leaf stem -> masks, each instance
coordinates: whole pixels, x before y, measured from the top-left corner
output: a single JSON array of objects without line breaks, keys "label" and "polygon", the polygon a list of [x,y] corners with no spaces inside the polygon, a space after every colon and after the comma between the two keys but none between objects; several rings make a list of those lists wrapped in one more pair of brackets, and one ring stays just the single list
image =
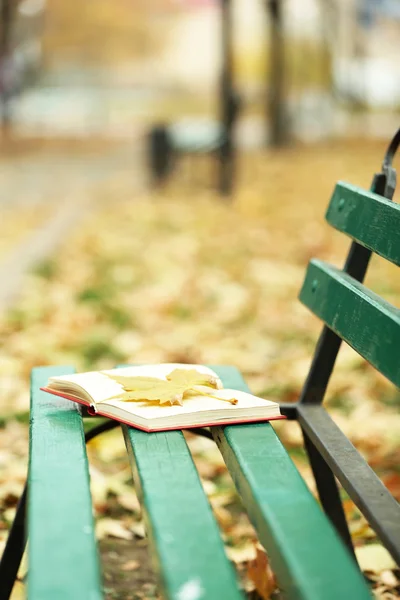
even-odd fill
[{"label": "leaf stem", "polygon": [[230,404],[235,405],[238,403],[238,400],[234,398],[230,399],[226,398],[222,398],[215,395],[211,394],[208,393],[198,389],[195,387],[190,387],[189,390],[199,395],[205,396],[211,398],[230,403]]}]

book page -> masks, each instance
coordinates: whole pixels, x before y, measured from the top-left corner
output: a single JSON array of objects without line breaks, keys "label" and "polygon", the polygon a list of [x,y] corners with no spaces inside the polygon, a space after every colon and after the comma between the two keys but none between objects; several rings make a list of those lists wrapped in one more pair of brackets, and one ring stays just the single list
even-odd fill
[{"label": "book page", "polygon": [[104,403],[103,406],[113,406],[131,415],[137,415],[145,419],[157,419],[201,412],[208,412],[212,415],[213,411],[223,411],[231,414],[244,409],[251,413],[251,408],[260,408],[264,407],[267,409],[277,406],[277,403],[266,400],[241,391],[226,389],[215,391],[218,396],[228,398],[235,398],[239,401],[235,406],[225,401],[203,396],[193,396],[188,398],[183,401],[183,406],[175,405],[141,402],[126,402],[115,400],[111,400]]},{"label": "book page", "polygon": [[[218,378],[217,374],[209,368],[202,365],[167,363],[164,364],[149,365],[126,367],[118,369],[106,370],[101,372],[97,371],[74,374],[50,378],[48,383],[59,382],[63,384],[63,390],[67,390],[66,384],[71,383],[75,386],[81,387],[88,393],[95,403],[103,401],[124,391],[120,384],[106,376],[107,373],[111,374],[129,376],[147,376],[165,379],[168,374],[175,369],[195,369],[199,372],[211,375]],[[60,387],[54,386],[55,389],[61,389]],[[119,402],[123,406],[127,403]],[[68,389],[73,390],[74,386]]]}]

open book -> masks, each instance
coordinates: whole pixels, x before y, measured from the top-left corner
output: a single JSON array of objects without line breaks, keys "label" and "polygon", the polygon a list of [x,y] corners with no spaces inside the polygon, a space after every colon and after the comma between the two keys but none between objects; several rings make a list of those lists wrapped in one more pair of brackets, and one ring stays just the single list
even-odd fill
[{"label": "open book", "polygon": [[109,370],[51,377],[43,390],[80,403],[88,407],[90,413],[111,418],[148,432],[270,420],[282,418],[278,404],[238,390],[224,389],[221,381],[215,372],[202,365],[174,364],[158,364],[154,365],[135,366]]}]

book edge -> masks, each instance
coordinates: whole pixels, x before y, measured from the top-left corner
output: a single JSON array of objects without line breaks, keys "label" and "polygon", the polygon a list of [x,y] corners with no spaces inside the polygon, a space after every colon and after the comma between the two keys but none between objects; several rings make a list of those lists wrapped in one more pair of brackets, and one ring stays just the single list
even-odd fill
[{"label": "book edge", "polygon": [[[148,433],[167,431],[202,428],[207,427],[226,426],[242,424],[267,422],[275,420],[285,420],[287,417],[283,415],[264,417],[258,417],[246,419],[242,419],[233,421],[219,421],[218,423],[188,424],[177,427],[173,426],[157,428],[150,428],[135,424],[113,416],[111,416],[101,411],[96,410],[93,416],[102,416],[117,421],[121,423]],[[46,387],[40,387],[41,390],[52,395],[55,395],[83,405],[87,407],[91,407],[91,405],[79,399]]]}]

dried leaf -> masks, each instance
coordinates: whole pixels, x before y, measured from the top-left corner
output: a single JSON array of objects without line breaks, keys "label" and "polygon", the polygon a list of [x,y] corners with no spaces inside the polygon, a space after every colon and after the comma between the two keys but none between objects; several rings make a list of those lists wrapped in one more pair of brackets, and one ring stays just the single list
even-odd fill
[{"label": "dried leaf", "polygon": [[376,534],[371,528],[366,521],[362,519],[358,519],[358,520],[350,522],[349,527],[351,535],[353,539],[361,540],[365,540],[369,539],[371,540],[376,538]]},{"label": "dried leaf", "polygon": [[127,510],[134,512],[140,512],[140,504],[136,494],[133,491],[131,491],[120,494],[118,494],[117,497],[118,502],[121,506]]},{"label": "dried leaf", "polygon": [[382,583],[389,587],[395,587],[399,585],[399,581],[391,570],[385,570],[381,572],[380,577]]},{"label": "dried leaf", "polygon": [[[28,379],[31,367],[40,363],[62,364],[74,362],[81,369],[111,369],[116,362],[152,363],[157,362],[238,364],[255,394],[283,401],[296,400],[302,384],[306,365],[311,356],[310,345],[318,333],[319,324],[295,299],[305,264],[311,256],[323,255],[333,262],[342,262],[345,242],[322,224],[320,209],[321,197],[328,199],[330,186],[340,173],[367,185],[381,145],[363,143],[322,148],[310,146],[291,163],[297,192],[308,197],[307,205],[294,203],[293,188],[285,176],[291,152],[271,154],[267,163],[262,153],[241,156],[243,176],[237,190],[234,210],[227,211],[210,191],[190,190],[196,201],[187,204],[188,187],[180,180],[162,195],[162,202],[150,202],[146,192],[132,204],[131,171],[103,181],[101,194],[107,202],[95,203],[99,210],[84,222],[65,249],[54,254],[53,269],[29,276],[11,314],[0,314],[0,375],[2,379],[1,413],[6,423],[0,442],[0,501],[4,510],[17,504],[25,479],[28,426],[9,419],[17,410],[26,411],[29,401]],[[390,491],[400,499],[400,478],[397,472],[400,416],[396,410],[399,398],[385,378],[366,365],[348,345],[342,345],[327,401],[337,423],[378,471]],[[118,466],[114,458],[126,452],[112,449],[111,433],[92,442],[90,452],[107,481],[97,481],[96,510],[107,510],[110,491],[120,497],[122,492],[109,489],[108,480]],[[368,273],[372,289],[385,290],[388,301],[400,306],[400,279],[396,277],[394,266],[377,258]],[[0,244],[0,255],[4,250],[4,243],[13,244],[38,221],[36,202],[34,222],[24,217],[25,211],[21,205],[10,222],[10,212]],[[226,468],[220,465],[208,440],[197,438],[203,445],[198,470],[219,488]],[[291,447],[302,448],[301,430],[296,423],[277,422],[274,427],[283,429]],[[358,545],[370,535],[351,506],[346,513]],[[321,175],[310,188],[309,165],[315,164]],[[388,600],[388,586],[381,584],[379,595]],[[229,533],[230,542],[242,534],[232,527]],[[390,569],[373,576],[377,583]],[[79,299],[89,290],[90,302]],[[93,193],[85,185],[84,198]],[[308,470],[299,466],[309,482]],[[115,189],[122,202],[115,203]],[[92,197],[96,199],[100,190],[96,187]],[[128,327],[120,320],[128,315]],[[141,251],[150,244],[152,252]],[[5,534],[5,530],[0,531],[0,544]],[[36,182],[40,194],[41,177]],[[94,340],[87,332],[94,330]],[[100,458],[98,448],[105,449]],[[129,498],[125,506],[131,511]]]},{"label": "dried leaf", "polygon": [[132,532],[127,529],[120,520],[113,519],[109,518],[104,518],[99,520],[96,524],[96,536],[99,541],[107,537],[113,537],[128,540],[132,540]]},{"label": "dried leaf", "polygon": [[232,489],[225,491],[221,491],[213,495],[210,500],[213,507],[224,507],[232,503],[236,498],[235,491]]},{"label": "dried leaf", "polygon": [[137,537],[142,539],[146,537],[146,532],[144,523],[141,521],[142,522],[135,523],[131,526],[131,530],[134,534]]},{"label": "dried leaf", "polygon": [[213,395],[212,390],[220,388],[222,384],[219,379],[211,376],[202,374],[194,369],[187,370],[183,369],[175,369],[167,376],[167,380],[152,377],[134,376],[123,376],[105,373],[110,378],[122,385],[125,392],[108,399],[117,399],[128,402],[135,401],[155,401],[161,404],[177,404],[182,405],[184,396],[197,395],[202,395],[215,398],[232,404],[236,404],[237,400],[233,398],[229,398],[219,397],[217,391]]},{"label": "dried leaf", "polygon": [[255,540],[257,537],[254,527],[249,523],[246,517],[245,518],[246,520],[243,519],[242,522],[236,522],[230,529],[229,533],[230,537],[233,541],[233,543],[238,543],[240,540],[247,539]]},{"label": "dried leaf", "polygon": [[18,581],[16,581],[13,587],[12,593],[10,599],[11,600],[25,600],[26,598],[26,587],[22,582]]},{"label": "dried leaf", "polygon": [[140,566],[140,565],[139,561],[135,560],[131,560],[129,561],[128,561],[121,566],[121,569],[124,571],[130,571],[137,570]]},{"label": "dried leaf", "polygon": [[27,577],[28,573],[29,561],[28,555],[29,549],[28,551],[29,541],[23,554],[21,562],[18,570],[18,574],[17,577],[19,581],[25,581]]},{"label": "dried leaf", "polygon": [[194,369],[175,369],[167,376],[167,380],[183,386],[187,389],[198,385],[211,387],[215,389],[222,389],[223,387],[221,380],[217,377],[199,372]]},{"label": "dried leaf", "polygon": [[355,549],[356,556],[360,566],[363,571],[371,571],[377,573],[387,570],[391,570],[396,568],[396,565],[393,559],[387,550],[379,544],[370,544]]},{"label": "dried leaf", "polygon": [[184,397],[196,396],[200,395],[211,398],[230,403],[230,404],[235,405],[239,402],[235,396],[235,390],[225,389],[212,391],[212,388],[202,385],[196,385],[186,391]]},{"label": "dried leaf", "polygon": [[114,396],[113,398],[128,402],[133,401],[156,401],[162,404],[177,404],[182,405],[183,395],[185,389],[184,385],[175,384],[161,379],[149,377],[127,377],[107,374],[109,377],[122,385],[125,391],[125,393]]},{"label": "dried leaf", "polygon": [[217,488],[215,484],[211,481],[209,480],[206,480],[202,481],[203,488],[206,494],[209,496],[216,493]]},{"label": "dried leaf", "polygon": [[213,506],[213,511],[216,518],[221,528],[225,531],[229,529],[233,521],[233,519],[232,515],[227,509],[222,506]]},{"label": "dried leaf", "polygon": [[377,587],[373,589],[373,597],[377,600],[398,600],[399,596],[396,590],[391,591],[384,585],[378,585]]},{"label": "dried leaf", "polygon": [[126,391],[130,391],[141,390],[139,391],[149,390],[160,384],[165,382],[165,380],[160,378],[144,376],[128,376],[105,373],[103,373],[111,379],[115,381],[121,385]]},{"label": "dried leaf", "polygon": [[226,547],[226,551],[228,558],[236,564],[240,564],[254,560],[256,555],[256,551],[253,542],[239,548],[235,547]]},{"label": "dried leaf", "polygon": [[255,546],[256,556],[252,562],[248,565],[247,574],[248,578],[253,582],[260,597],[264,600],[269,600],[276,587],[276,580],[270,565],[268,557],[263,547],[258,542]]}]

